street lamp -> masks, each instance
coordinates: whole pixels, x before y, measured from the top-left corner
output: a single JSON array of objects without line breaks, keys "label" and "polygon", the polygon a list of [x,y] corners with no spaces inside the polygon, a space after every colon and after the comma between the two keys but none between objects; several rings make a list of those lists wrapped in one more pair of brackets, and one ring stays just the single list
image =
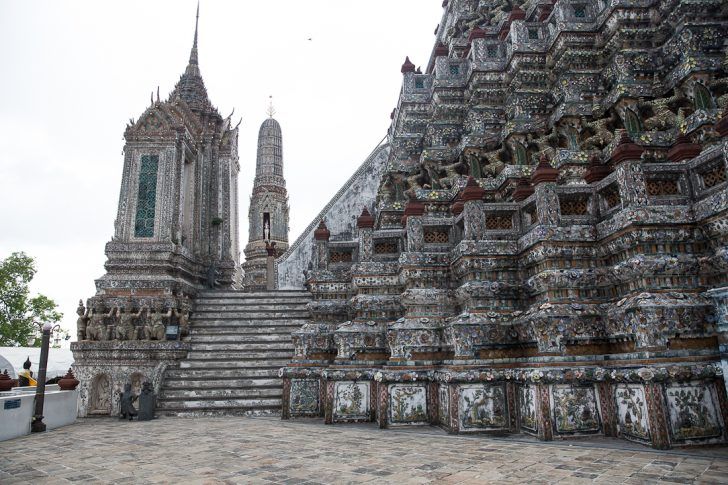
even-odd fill
[{"label": "street lamp", "polygon": [[52,331],[60,329],[59,324],[54,327],[51,323],[47,322],[42,325],[42,332],[41,351],[36,391],[34,416],[31,425],[31,432],[44,432],[47,426],[43,422],[43,415],[46,373],[50,339],[50,335]]}]

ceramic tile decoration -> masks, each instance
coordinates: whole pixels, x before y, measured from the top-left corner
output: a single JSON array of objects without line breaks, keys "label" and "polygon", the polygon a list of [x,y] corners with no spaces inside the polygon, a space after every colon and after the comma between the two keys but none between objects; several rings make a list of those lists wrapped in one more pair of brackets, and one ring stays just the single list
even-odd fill
[{"label": "ceramic tile decoration", "polygon": [[459,390],[460,400],[459,404],[460,430],[502,430],[508,428],[508,410],[506,399],[505,384],[492,385],[484,384],[460,385]]},{"label": "ceramic tile decoration", "polygon": [[560,434],[592,433],[600,431],[600,421],[594,387],[578,387],[570,385],[553,385],[552,390],[554,425],[555,431]]},{"label": "ceramic tile decoration", "polygon": [[370,383],[366,382],[356,382],[343,381],[335,383],[335,396],[334,415],[335,419],[346,420],[368,419],[370,411]]},{"label": "ceramic tile decoration", "polygon": [[421,385],[394,384],[389,387],[390,404],[390,424],[415,424],[422,423],[427,421],[427,403],[426,390],[425,386]]},{"label": "ceramic tile decoration", "polygon": [[646,400],[643,387],[641,385],[629,384],[620,384],[616,386],[616,393],[615,393],[617,409],[619,428],[620,433],[626,437],[640,441],[650,442],[649,424]]},{"label": "ceramic tile decoration", "polygon": [[709,440],[721,437],[723,424],[719,416],[719,412],[712,385],[704,383],[685,383],[666,386],[665,393],[668,404],[670,425],[673,439],[678,442]]},{"label": "ceramic tile decoration", "polygon": [[[715,2],[561,0],[557,2],[451,0],[442,2],[443,15],[428,59],[403,58],[400,97],[393,99],[388,134],[341,188],[327,187],[312,173],[311,190],[329,190],[333,197],[294,242],[288,241],[289,203],[283,169],[283,132],[272,110],[260,127],[248,222],[250,235],[241,265],[238,204],[238,125],[220,114],[209,99],[198,61],[197,32],[186,69],[167,99],[156,98],[125,130],[124,158],[115,232],[106,247],[106,274],[96,281],[96,294],[78,306],[78,341],[72,345],[80,388],[80,414],[118,412],[118,391],[128,381],[149,380],[158,396],[158,411],[173,415],[281,414],[285,418],[322,414],[329,424],[374,419],[383,429],[390,425],[441,425],[453,433],[485,431],[532,433],[541,441],[597,434],[628,439],[658,448],[727,442],[728,298],[728,76],[725,41],[728,13]],[[354,93],[347,110],[366,100],[367,93]],[[325,127],[314,138],[325,140]]]}]

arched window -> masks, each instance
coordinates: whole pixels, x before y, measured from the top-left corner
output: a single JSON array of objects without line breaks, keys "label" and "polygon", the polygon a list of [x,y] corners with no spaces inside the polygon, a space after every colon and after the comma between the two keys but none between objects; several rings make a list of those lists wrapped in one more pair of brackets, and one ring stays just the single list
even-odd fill
[{"label": "arched window", "polygon": [[141,160],[139,174],[138,194],[135,223],[135,237],[152,237],[154,233],[155,212],[158,163],[159,159],[158,155],[142,155]]},{"label": "arched window", "polygon": [[515,156],[517,165],[527,165],[527,152],[525,147],[521,143],[517,142],[515,144]]},{"label": "arched window", "polygon": [[624,124],[625,122],[625,127],[629,135],[633,136],[636,135],[642,131],[640,122],[639,118],[635,112],[630,109],[625,109],[625,117]]},{"label": "arched window", "polygon": [[709,109],[714,108],[714,103],[710,92],[707,87],[700,83],[695,83],[694,88],[694,104],[696,109]]}]

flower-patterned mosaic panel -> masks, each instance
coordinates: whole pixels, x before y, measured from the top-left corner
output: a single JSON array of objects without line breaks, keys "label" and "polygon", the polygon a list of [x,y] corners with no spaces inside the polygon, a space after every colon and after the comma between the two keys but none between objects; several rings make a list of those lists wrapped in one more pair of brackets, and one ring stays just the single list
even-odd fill
[{"label": "flower-patterned mosaic panel", "polygon": [[438,389],[439,395],[439,420],[441,424],[449,426],[449,388],[447,384],[440,384]]},{"label": "flower-patterned mosaic panel", "polygon": [[554,419],[554,429],[557,434],[595,433],[600,431],[600,419],[597,409],[597,400],[594,387],[585,387],[566,385],[552,385],[552,407]]},{"label": "flower-patterned mosaic panel", "polygon": [[508,411],[506,401],[505,385],[468,384],[460,386],[459,405],[459,414],[461,431],[484,429],[508,429]]},{"label": "flower-patterned mosaic panel", "polygon": [[312,415],[317,415],[320,409],[319,396],[319,381],[312,379],[292,379],[291,383],[289,408],[291,415],[295,416]]},{"label": "flower-patterned mosaic panel", "polygon": [[427,410],[426,388],[424,385],[412,384],[392,384],[389,388],[389,416],[391,424],[422,424],[427,423],[428,419]]},{"label": "flower-patterned mosaic panel", "polygon": [[158,155],[142,155],[139,173],[138,194],[135,222],[135,237],[152,237],[154,234],[154,227],[156,207],[157,172],[159,159]]},{"label": "flower-patterned mosaic panel", "polygon": [[334,419],[340,421],[369,419],[370,415],[370,382],[365,382],[342,381],[335,383],[335,390],[334,407],[333,411]]},{"label": "flower-patterned mosaic panel", "polygon": [[528,384],[518,386],[519,407],[521,428],[525,431],[536,434],[538,429],[537,420],[537,416],[536,412],[537,408],[536,400],[537,398],[536,387]]},{"label": "flower-patterned mosaic panel", "polygon": [[666,386],[665,393],[668,407],[671,433],[674,441],[707,440],[720,437],[722,433],[722,427],[719,415],[716,397],[712,383],[685,383]]},{"label": "flower-patterned mosaic panel", "polygon": [[618,384],[616,388],[615,396],[619,430],[620,434],[628,438],[640,441],[650,441],[650,436],[646,400],[643,386],[636,384]]}]

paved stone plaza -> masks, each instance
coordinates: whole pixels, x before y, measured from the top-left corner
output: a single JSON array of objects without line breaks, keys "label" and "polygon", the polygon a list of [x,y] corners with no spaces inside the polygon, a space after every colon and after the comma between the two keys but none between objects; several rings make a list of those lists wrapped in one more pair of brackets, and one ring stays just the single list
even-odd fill
[{"label": "paved stone plaza", "polygon": [[276,418],[221,418],[164,418],[151,422],[128,422],[115,419],[84,419],[73,425],[40,435],[32,435],[0,444],[0,483],[211,483],[588,483],[651,483],[661,480],[667,483],[728,483],[728,449],[723,447],[657,452],[618,440],[598,439],[589,441],[540,443],[508,438],[450,436],[435,427],[381,431],[370,424],[339,426],[327,426],[318,421],[283,422]]}]

